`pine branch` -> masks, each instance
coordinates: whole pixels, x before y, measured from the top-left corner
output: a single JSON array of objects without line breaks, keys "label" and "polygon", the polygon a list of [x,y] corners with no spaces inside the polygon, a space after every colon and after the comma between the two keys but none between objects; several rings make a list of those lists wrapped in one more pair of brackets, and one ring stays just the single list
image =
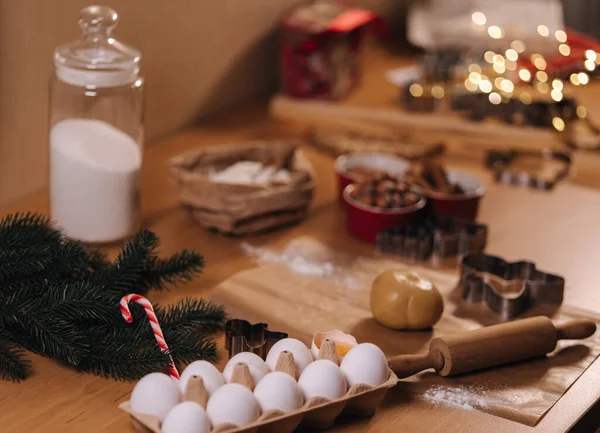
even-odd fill
[{"label": "pine branch", "polygon": [[18,382],[23,380],[27,377],[31,370],[31,361],[25,358],[25,351],[12,342],[11,341],[11,334],[5,331],[0,331],[0,377],[6,380]]},{"label": "pine branch", "polygon": [[[52,314],[44,315],[45,312],[35,309],[35,300],[29,300],[24,304],[19,305],[18,301],[12,300],[2,306],[3,316],[6,321],[8,329],[15,330],[12,341],[31,351],[64,360],[73,365],[78,364],[88,349],[83,336],[72,323]],[[19,339],[14,337],[27,335],[27,338]]]},{"label": "pine branch", "polygon": [[0,245],[2,249],[19,248],[24,248],[56,243],[60,241],[62,237],[61,233],[52,227],[49,218],[39,214],[27,212],[28,213],[17,213],[9,215],[0,220]]},{"label": "pine branch", "polygon": [[85,359],[77,366],[79,370],[106,377],[111,377],[118,380],[136,380],[152,372],[161,371],[166,372],[170,362],[169,357],[158,348],[150,327],[147,322],[142,321],[129,325],[124,325],[119,328],[96,327],[90,329],[89,336],[94,343]]},{"label": "pine branch", "polygon": [[138,234],[128,241],[114,263],[110,267],[103,271],[97,273],[92,278],[93,282],[105,288],[107,295],[116,300],[128,293],[143,293],[148,292],[146,288],[141,286],[141,279],[143,274],[146,269],[148,261],[154,257],[155,251],[158,246],[158,239],[156,235],[148,230],[142,230]]},{"label": "pine branch", "polygon": [[164,332],[182,332],[190,330],[197,332],[215,332],[223,329],[226,315],[223,306],[218,305],[203,299],[188,298],[178,301],[175,305],[171,305],[167,307],[155,307],[155,311],[160,322]]},{"label": "pine branch", "polygon": [[142,274],[142,285],[149,289],[160,290],[165,290],[168,285],[172,285],[178,282],[186,282],[192,279],[197,274],[201,272],[204,265],[204,260],[203,256],[194,251],[184,250],[166,259],[153,258],[150,262],[150,267]]},{"label": "pine branch", "polygon": [[212,361],[216,361],[217,357],[217,345],[214,339],[205,336],[192,330],[181,332],[165,331],[165,338],[169,345],[170,352],[173,358],[177,363],[188,364],[196,360],[202,359]]},{"label": "pine branch", "polygon": [[53,277],[62,278],[67,278],[79,272],[90,269],[92,264],[96,265],[99,258],[93,257],[91,263],[86,247],[78,243],[59,243],[0,252],[0,285],[5,285],[26,280],[32,280],[40,278],[49,279]]}]

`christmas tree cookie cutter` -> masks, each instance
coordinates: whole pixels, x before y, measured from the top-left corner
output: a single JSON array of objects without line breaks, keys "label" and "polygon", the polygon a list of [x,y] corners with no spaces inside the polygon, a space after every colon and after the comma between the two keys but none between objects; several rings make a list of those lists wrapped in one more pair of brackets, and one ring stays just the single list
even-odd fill
[{"label": "christmas tree cookie cutter", "polygon": [[524,313],[535,306],[541,304],[558,305],[562,304],[565,281],[563,277],[538,270],[535,263],[526,261],[508,262],[499,257],[480,253],[473,253],[464,255],[461,261],[461,277],[458,288],[462,290],[462,300],[471,303],[485,303],[492,311],[506,320],[514,318]]},{"label": "christmas tree cookie cutter", "polygon": [[488,228],[486,224],[445,216],[436,216],[435,221],[431,219],[420,225],[386,230],[379,232],[376,241],[377,252],[391,254],[411,262],[431,259],[433,266],[439,266],[446,258],[459,257],[467,253],[484,251],[487,242]]},{"label": "christmas tree cookie cutter", "polygon": [[[488,152],[486,156],[486,166],[494,171],[496,181],[503,184],[527,186],[531,188],[545,190],[550,190],[561,180],[568,176],[572,160],[571,156],[567,153],[548,149],[537,151],[509,149],[511,150],[493,150]],[[517,170],[512,167],[519,157],[539,159],[540,163],[553,161],[561,164],[561,168],[553,170],[551,174],[545,176],[538,173],[526,170]]]},{"label": "christmas tree cookie cutter", "polygon": [[226,322],[225,327],[226,338],[225,341],[225,349],[228,350],[229,358],[241,352],[252,352],[264,359],[271,348],[277,341],[288,337],[287,333],[269,330],[267,323],[258,323],[254,324],[242,319],[231,319]]}]

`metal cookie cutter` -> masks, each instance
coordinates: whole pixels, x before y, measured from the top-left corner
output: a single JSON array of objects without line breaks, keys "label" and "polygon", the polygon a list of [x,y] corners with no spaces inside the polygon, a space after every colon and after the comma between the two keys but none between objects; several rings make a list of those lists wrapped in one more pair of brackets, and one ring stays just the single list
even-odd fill
[{"label": "metal cookie cutter", "polygon": [[287,333],[269,330],[267,323],[258,323],[254,324],[242,319],[234,319],[226,321],[225,330],[226,335],[225,344],[225,349],[228,350],[229,358],[241,352],[252,352],[264,359],[271,348],[277,341],[288,337]]},{"label": "metal cookie cutter", "polygon": [[376,242],[377,252],[386,253],[411,261],[423,261],[431,258],[433,264],[437,266],[444,260],[451,257],[459,257],[466,253],[483,251],[486,247],[488,230],[487,225],[470,221],[448,217],[436,217],[435,221],[430,220],[421,225],[382,231],[378,234]]},{"label": "metal cookie cutter", "polygon": [[[547,149],[539,151],[511,150],[496,150],[488,152],[486,158],[486,166],[492,169],[495,173],[496,181],[500,183],[526,186],[537,189],[549,190],[553,188],[557,183],[568,175],[572,159],[568,153]],[[549,162],[553,160],[562,163],[562,167],[548,176],[540,176],[539,173],[523,170],[516,170],[511,168],[511,165],[520,157],[538,158],[542,162],[546,161]]]},{"label": "metal cookie cutter", "polygon": [[521,261],[510,263],[498,257],[481,253],[472,253],[464,256],[461,262],[461,279],[458,287],[462,289],[462,296],[465,301],[473,303],[485,302],[491,310],[506,320],[511,319],[522,314],[537,304],[545,304],[558,305],[562,304],[565,281],[563,277],[539,271],[533,262]]}]

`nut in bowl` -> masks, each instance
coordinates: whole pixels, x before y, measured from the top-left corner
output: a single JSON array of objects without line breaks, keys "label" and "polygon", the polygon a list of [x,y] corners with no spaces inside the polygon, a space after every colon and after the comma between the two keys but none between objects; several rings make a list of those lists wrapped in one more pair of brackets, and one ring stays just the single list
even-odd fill
[{"label": "nut in bowl", "polygon": [[[375,193],[374,203],[367,205],[359,188],[365,188],[365,184],[353,184],[346,187],[343,194],[343,198],[346,204],[346,222],[347,230],[354,236],[367,242],[374,243],[379,232],[388,229],[411,225],[419,222],[424,216],[424,209],[427,200],[419,193],[407,188],[404,194],[393,193],[392,198],[388,201],[386,192],[377,192],[377,185],[374,189]],[[372,205],[377,203],[386,204],[385,208]],[[396,200],[396,195],[400,195],[400,200]]]},{"label": "nut in bowl", "polygon": [[446,170],[438,161],[427,159],[419,163],[415,164],[403,175],[402,179],[408,182],[416,189],[422,192],[428,199],[431,210],[438,215],[445,215],[472,221],[476,219],[478,212],[480,200],[486,189],[479,179],[467,173],[456,170]]},{"label": "nut in bowl", "polygon": [[338,179],[339,200],[343,200],[343,191],[349,185],[370,178],[382,175],[398,176],[407,171],[410,167],[410,163],[406,160],[390,154],[382,153],[377,153],[357,152],[338,157],[335,164],[335,168]]}]

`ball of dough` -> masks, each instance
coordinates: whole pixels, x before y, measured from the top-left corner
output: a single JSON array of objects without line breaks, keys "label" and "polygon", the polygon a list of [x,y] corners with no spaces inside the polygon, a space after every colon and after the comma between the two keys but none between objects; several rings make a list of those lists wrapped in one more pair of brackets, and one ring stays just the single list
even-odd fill
[{"label": "ball of dough", "polygon": [[441,317],[443,310],[443,298],[432,282],[416,273],[408,271],[387,271],[380,274],[374,281],[371,288],[370,301],[371,310],[375,319],[384,326],[394,329],[425,329],[434,325]]}]

